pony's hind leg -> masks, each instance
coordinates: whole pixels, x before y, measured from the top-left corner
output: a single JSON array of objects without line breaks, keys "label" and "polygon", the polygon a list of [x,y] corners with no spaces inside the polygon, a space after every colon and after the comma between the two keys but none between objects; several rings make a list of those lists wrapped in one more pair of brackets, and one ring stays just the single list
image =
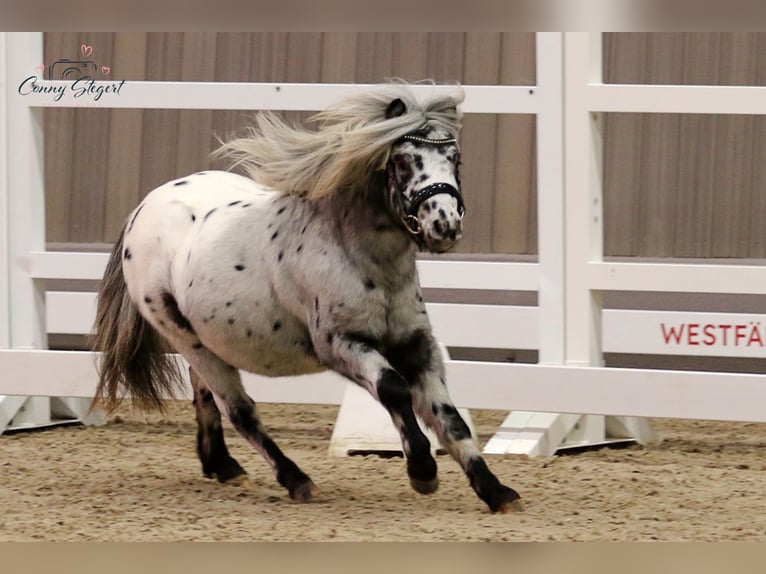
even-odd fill
[{"label": "pony's hind leg", "polygon": [[254,401],[247,395],[242,385],[239,371],[225,362],[201,345],[195,346],[182,352],[204,385],[209,390],[216,405],[230,420],[235,429],[262,455],[272,468],[279,483],[288,490],[290,498],[300,501],[309,501],[315,492],[315,486],[308,476],[290,459],[284,454],[269,436],[260,421]]},{"label": "pony's hind leg", "polygon": [[220,412],[209,389],[203,384],[195,370],[190,367],[189,372],[194,394],[194,403],[198,427],[197,436],[197,452],[202,465],[203,474],[209,478],[215,477],[219,482],[244,486],[249,484],[246,472],[230,454],[225,443]]},{"label": "pony's hind leg", "polygon": [[[215,425],[215,406],[228,417],[237,431],[262,455],[272,468],[279,482],[288,490],[290,497],[297,500],[306,501],[312,497],[314,486],[308,476],[302,472],[292,460],[285,456],[265,431],[259,420],[253,400],[246,394],[238,371],[204,346],[189,320],[183,316],[173,295],[168,292],[161,291],[157,293],[147,293],[144,300],[150,306],[155,299],[163,304],[149,308],[155,327],[189,363],[192,370],[198,419],[202,419],[203,432],[208,431]],[[236,472],[242,468],[229,457],[227,467],[219,468],[220,472]],[[218,446],[223,446],[223,436],[215,433],[202,435],[220,439]],[[211,405],[202,391],[203,387],[209,391],[215,404]],[[226,451],[218,448],[215,455],[220,456]]]}]

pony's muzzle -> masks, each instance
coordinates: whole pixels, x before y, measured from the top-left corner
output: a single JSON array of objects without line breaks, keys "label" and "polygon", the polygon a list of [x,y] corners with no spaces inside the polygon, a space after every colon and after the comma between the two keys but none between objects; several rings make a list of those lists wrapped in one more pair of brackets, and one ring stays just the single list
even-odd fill
[{"label": "pony's muzzle", "polygon": [[463,236],[463,210],[454,196],[449,194],[440,194],[433,197],[436,201],[435,207],[427,207],[421,206],[418,217],[422,231],[423,242],[428,250],[435,253],[443,253],[452,250]]}]

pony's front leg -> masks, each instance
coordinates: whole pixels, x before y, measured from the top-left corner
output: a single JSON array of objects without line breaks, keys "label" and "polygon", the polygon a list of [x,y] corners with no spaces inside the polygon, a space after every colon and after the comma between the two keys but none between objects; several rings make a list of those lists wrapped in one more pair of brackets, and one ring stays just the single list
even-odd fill
[{"label": "pony's front leg", "polygon": [[412,406],[412,394],[406,381],[374,347],[370,341],[347,334],[333,336],[328,335],[319,348],[320,358],[337,372],[345,376],[364,388],[387,409],[400,435],[404,452],[407,459],[407,471],[412,488],[422,494],[430,494],[438,489],[437,466],[431,452],[430,443],[418,425]]},{"label": "pony's front leg", "polygon": [[[395,367],[400,361],[404,364],[399,368],[409,374],[414,410],[429,428],[433,429],[444,449],[460,464],[475,492],[489,507],[492,512],[508,512],[524,510],[519,494],[514,490],[502,484],[490,470],[482,456],[474,436],[454,405],[447,391],[444,366],[441,351],[433,338],[429,336],[423,336],[422,340],[399,350],[391,359]],[[412,360],[416,357],[421,357],[420,363]]]}]

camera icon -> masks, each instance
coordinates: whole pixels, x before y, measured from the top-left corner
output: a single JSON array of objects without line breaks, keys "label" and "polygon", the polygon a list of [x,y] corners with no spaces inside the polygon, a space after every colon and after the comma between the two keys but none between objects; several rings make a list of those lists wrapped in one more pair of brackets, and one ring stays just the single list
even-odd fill
[{"label": "camera icon", "polygon": [[96,63],[92,61],[61,59],[53,63],[48,68],[48,80],[76,80],[82,77],[95,73],[98,69]]}]

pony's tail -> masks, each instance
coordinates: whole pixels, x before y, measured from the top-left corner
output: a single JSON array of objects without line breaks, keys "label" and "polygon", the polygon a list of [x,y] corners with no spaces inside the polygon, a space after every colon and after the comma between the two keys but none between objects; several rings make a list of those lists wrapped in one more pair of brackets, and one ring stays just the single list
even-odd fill
[{"label": "pony's tail", "polygon": [[98,363],[99,380],[91,408],[98,406],[112,413],[120,404],[124,395],[129,392],[134,403],[143,408],[164,410],[164,401],[182,381],[178,366],[172,355],[166,354],[169,349],[167,344],[157,331],[141,316],[129,295],[122,271],[122,258],[125,228],[123,228],[110,256],[98,293],[97,314],[90,348],[101,353]]}]

